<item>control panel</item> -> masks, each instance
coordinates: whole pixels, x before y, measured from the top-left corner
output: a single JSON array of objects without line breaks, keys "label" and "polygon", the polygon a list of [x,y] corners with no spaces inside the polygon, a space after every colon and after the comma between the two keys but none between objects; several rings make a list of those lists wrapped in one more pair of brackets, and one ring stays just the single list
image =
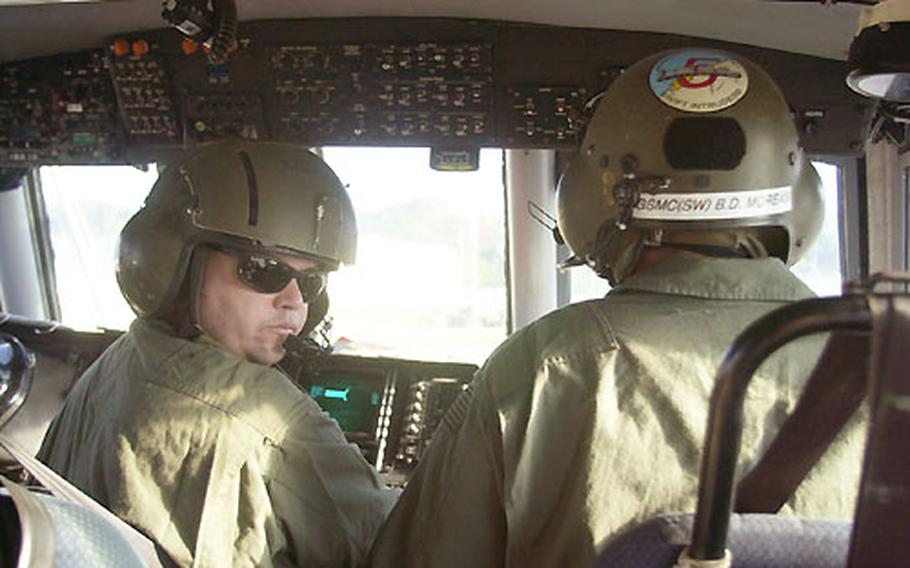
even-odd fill
[{"label": "control panel", "polygon": [[435,431],[448,409],[465,389],[467,384],[456,378],[446,377],[434,377],[416,380],[410,383],[406,395],[406,403],[396,451],[391,462],[394,470],[403,473],[409,473],[416,465],[428,447]]},{"label": "control panel", "polygon": [[455,43],[419,43],[415,44],[372,44],[280,46],[270,49],[267,61],[270,72],[277,128],[274,138],[303,143],[323,141],[339,144],[355,144],[365,142],[388,144],[433,144],[464,140],[475,146],[492,144],[493,140],[490,118],[493,102],[491,45],[487,44]]},{"label": "control panel", "polygon": [[112,42],[108,56],[110,70],[128,143],[132,145],[159,145],[180,143],[179,132],[175,105],[172,100],[171,87],[166,73],[160,46],[142,39],[130,41],[121,38]]},{"label": "control panel", "polygon": [[0,165],[28,165],[36,163],[108,163],[120,160],[123,149],[123,135],[106,60],[99,51],[0,65]]},{"label": "control panel", "polygon": [[[588,30],[487,21],[394,18],[270,20],[240,23],[235,49],[223,64],[211,64],[203,49],[169,28],[113,36],[92,51],[0,64],[0,168],[35,164],[130,163],[167,159],[196,144],[230,138],[284,141],[310,146],[335,145],[420,146],[473,153],[480,147],[577,149],[592,101],[627,64],[658,50],[692,45],[692,38],[659,34]],[[699,43],[732,50],[758,61],[776,78],[797,115],[803,145],[810,153],[855,154],[861,151],[868,103],[844,87],[841,62],[701,39]]]},{"label": "control panel", "polygon": [[342,355],[333,355],[325,360],[318,372],[298,381],[323,410],[338,422],[349,441],[356,443],[368,461],[376,466],[387,482],[393,485],[403,485],[429,446],[436,430],[451,405],[466,388],[478,367],[467,364],[422,362],[387,358],[373,358]]},{"label": "control panel", "polygon": [[574,143],[582,134],[582,119],[586,101],[589,95],[585,88],[545,86],[541,87],[514,87],[506,89],[510,100],[508,124],[511,128],[503,134],[510,145],[523,145],[529,143],[551,146],[562,146],[568,143]]}]

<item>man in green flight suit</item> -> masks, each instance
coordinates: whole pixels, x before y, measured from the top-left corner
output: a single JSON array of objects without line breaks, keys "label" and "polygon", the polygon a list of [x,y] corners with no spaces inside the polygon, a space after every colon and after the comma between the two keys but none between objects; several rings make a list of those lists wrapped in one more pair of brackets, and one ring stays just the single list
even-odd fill
[{"label": "man in green flight suit", "polygon": [[[591,566],[598,551],[618,532],[662,512],[694,511],[703,438],[714,375],[727,345],[752,321],[784,303],[811,297],[811,291],[787,269],[812,244],[821,224],[820,180],[802,151],[785,99],[767,74],[743,58],[717,50],[689,49],[660,53],[631,66],[606,90],[588,127],[578,155],[561,177],[558,190],[559,227],[578,264],[586,264],[615,286],[605,298],[558,309],[512,335],[487,361],[466,393],[453,405],[370,552],[373,567],[538,567]],[[818,341],[790,347],[770,359],[756,374],[747,400],[741,463],[753,463],[790,411],[821,349]],[[851,517],[864,438],[855,418],[849,429],[838,438],[784,509],[805,516]]]},{"label": "man in green flight suit", "polygon": [[287,339],[310,333],[326,314],[328,303],[325,287],[328,272],[354,260],[356,241],[355,215],[342,184],[327,165],[306,149],[282,144],[231,142],[201,147],[165,169],[142,207],[121,232],[117,277],[123,294],[139,318],[78,380],[46,436],[38,457],[105,506],[158,542],[173,560],[184,566],[359,566],[398,493],[388,489],[335,423],[275,365],[284,356]]}]

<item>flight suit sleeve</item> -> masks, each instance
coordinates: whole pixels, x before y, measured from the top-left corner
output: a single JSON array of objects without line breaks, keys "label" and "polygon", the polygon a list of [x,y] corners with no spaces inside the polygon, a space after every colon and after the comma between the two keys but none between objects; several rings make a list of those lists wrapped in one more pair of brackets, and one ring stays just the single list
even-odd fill
[{"label": "flight suit sleeve", "polygon": [[296,419],[277,451],[276,465],[269,489],[270,497],[289,550],[294,557],[287,560],[299,566],[360,566],[378,530],[398,496],[399,490],[387,488],[372,466],[368,464],[356,446],[347,442],[339,426],[312,401],[307,401],[307,409]]},{"label": "flight suit sleeve", "polygon": [[434,568],[502,566],[505,560],[506,538],[506,521],[503,503],[502,461],[498,420],[488,382],[481,374],[453,405],[436,432],[427,454],[422,459],[403,494],[380,533],[371,552],[371,566],[379,568],[391,567],[430,567]]}]

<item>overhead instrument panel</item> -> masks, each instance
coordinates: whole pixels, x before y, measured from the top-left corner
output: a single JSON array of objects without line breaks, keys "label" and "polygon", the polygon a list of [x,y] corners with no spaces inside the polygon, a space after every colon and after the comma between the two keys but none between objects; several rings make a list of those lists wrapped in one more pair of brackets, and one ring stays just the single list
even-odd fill
[{"label": "overhead instrument panel", "polygon": [[488,43],[452,42],[286,44],[252,34],[238,37],[238,46],[225,64],[211,64],[202,49],[168,29],[112,39],[109,51],[113,79],[128,130],[129,155],[144,154],[150,146],[187,145],[232,137],[285,141],[307,145],[354,144],[389,145],[461,145],[475,147],[495,144],[491,121],[494,103],[492,46]]},{"label": "overhead instrument panel", "polygon": [[178,144],[181,140],[175,105],[172,98],[171,87],[165,67],[163,55],[159,44],[142,39],[127,40],[119,37],[108,46],[107,53],[113,83],[128,144],[134,146],[144,145],[163,146]]},{"label": "overhead instrument panel", "polygon": [[490,44],[450,43],[417,43],[413,44],[363,44],[278,46],[270,49],[271,93],[274,97],[277,139],[306,143],[318,140],[336,144],[374,143],[396,145],[429,145],[461,142],[475,146],[492,144],[494,139],[490,122],[493,104],[492,57]]},{"label": "overhead instrument panel", "polygon": [[193,145],[231,138],[281,141],[309,145],[425,146],[471,156],[479,147],[577,149],[592,101],[626,65],[659,50],[698,44],[734,51],[761,63],[781,86],[790,103],[806,150],[818,154],[860,154],[869,102],[847,89],[841,62],[747,46],[663,34],[539,26],[489,21],[403,18],[348,18],[241,22],[236,46],[219,64],[199,46],[172,29],[126,32],[108,39],[94,51],[0,64],[0,167],[40,164],[145,162],[170,158]]},{"label": "overhead instrument panel", "polygon": [[67,164],[110,163],[122,159],[122,129],[117,114],[117,106],[109,76],[106,60],[99,51],[94,51],[0,65],[0,164],[13,166],[40,163]]},{"label": "overhead instrument panel", "polygon": [[582,117],[589,94],[585,88],[549,86],[535,87],[520,87],[508,87],[506,91],[510,101],[507,124],[511,127],[503,134],[508,144],[521,146],[527,144],[561,146],[567,143],[574,143],[582,134]]}]

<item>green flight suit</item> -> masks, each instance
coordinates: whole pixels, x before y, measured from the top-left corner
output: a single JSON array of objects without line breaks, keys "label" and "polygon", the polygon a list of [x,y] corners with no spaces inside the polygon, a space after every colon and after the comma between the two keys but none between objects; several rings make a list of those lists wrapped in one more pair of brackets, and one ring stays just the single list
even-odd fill
[{"label": "green flight suit", "polygon": [[[672,257],[630,278],[602,299],[569,306],[551,313],[509,337],[480,370],[469,392],[456,402],[438,430],[430,447],[377,539],[371,554],[373,567],[588,567],[611,535],[662,512],[694,511],[709,397],[720,360],[733,338],[755,319],[787,302],[811,297],[811,292],[777,259],[758,260]],[[822,346],[822,337],[789,346],[766,362],[755,376],[747,400],[741,463],[751,464],[792,408]],[[851,517],[865,436],[858,415],[847,433],[839,437],[785,508],[804,516]]]},{"label": "green flight suit", "polygon": [[253,363],[229,352],[205,337],[192,341],[174,338],[163,324],[139,319],[80,377],[46,436],[38,458],[118,515],[157,541],[182,566],[356,566],[361,564],[375,534],[398,494],[387,489],[356,447],[347,443],[338,425],[278,369]]}]

